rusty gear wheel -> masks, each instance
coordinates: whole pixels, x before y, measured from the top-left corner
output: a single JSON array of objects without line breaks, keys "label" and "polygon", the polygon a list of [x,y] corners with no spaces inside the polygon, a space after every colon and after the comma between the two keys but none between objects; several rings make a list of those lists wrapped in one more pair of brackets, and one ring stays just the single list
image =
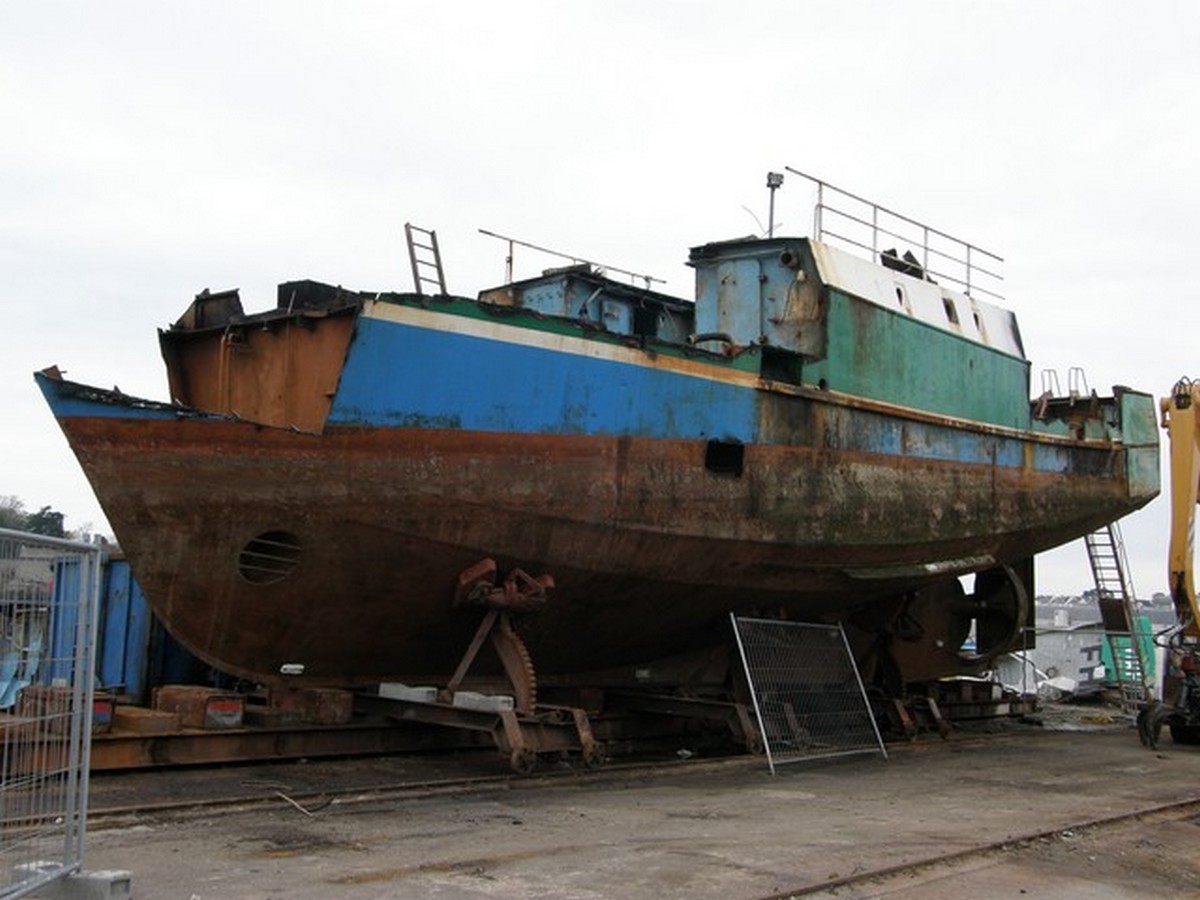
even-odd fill
[{"label": "rusty gear wheel", "polygon": [[506,675],[514,690],[516,710],[524,715],[532,715],[536,706],[537,698],[537,684],[536,673],[531,655],[525,643],[513,629],[507,614],[501,614],[497,629],[492,631],[491,638],[493,646],[500,660]]}]

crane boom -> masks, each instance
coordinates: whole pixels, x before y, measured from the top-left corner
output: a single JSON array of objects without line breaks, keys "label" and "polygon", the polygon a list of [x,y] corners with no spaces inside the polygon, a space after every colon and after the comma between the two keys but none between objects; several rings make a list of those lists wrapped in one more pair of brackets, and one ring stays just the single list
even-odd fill
[{"label": "crane boom", "polygon": [[1169,583],[1177,619],[1185,636],[1200,637],[1200,603],[1197,599],[1193,571],[1194,541],[1196,507],[1200,498],[1200,385],[1184,377],[1173,387],[1172,396],[1161,399],[1162,425],[1169,435],[1171,524],[1168,557]]},{"label": "crane boom", "polygon": [[1160,400],[1161,422],[1169,437],[1171,523],[1168,550],[1168,573],[1177,626],[1170,638],[1162,686],[1162,701],[1151,701],[1144,705],[1137,718],[1138,733],[1144,745],[1156,748],[1160,730],[1167,725],[1176,744],[1200,744],[1200,613],[1194,581],[1193,562],[1196,509],[1200,496],[1200,384],[1183,377],[1175,385],[1170,396]]}]

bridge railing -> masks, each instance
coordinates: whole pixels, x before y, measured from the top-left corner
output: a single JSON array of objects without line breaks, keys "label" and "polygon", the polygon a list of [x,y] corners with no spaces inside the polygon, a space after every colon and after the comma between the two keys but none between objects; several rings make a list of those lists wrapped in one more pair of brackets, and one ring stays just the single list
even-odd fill
[{"label": "bridge railing", "polygon": [[926,277],[947,284],[961,292],[984,299],[1003,300],[1001,289],[1003,259],[995,254],[788,166],[785,170],[812,183],[816,192],[814,208],[813,237],[824,242],[867,253],[876,261],[881,261],[884,254],[893,249],[900,260],[909,252]]}]

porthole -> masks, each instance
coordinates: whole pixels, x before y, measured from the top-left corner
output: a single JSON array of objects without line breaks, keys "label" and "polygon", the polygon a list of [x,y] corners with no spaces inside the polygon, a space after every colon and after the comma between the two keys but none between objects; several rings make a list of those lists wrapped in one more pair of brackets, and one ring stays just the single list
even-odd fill
[{"label": "porthole", "polygon": [[275,583],[291,575],[299,563],[302,548],[299,538],[290,532],[279,530],[272,530],[260,534],[247,543],[240,552],[237,563],[239,574],[248,582],[259,585]]}]

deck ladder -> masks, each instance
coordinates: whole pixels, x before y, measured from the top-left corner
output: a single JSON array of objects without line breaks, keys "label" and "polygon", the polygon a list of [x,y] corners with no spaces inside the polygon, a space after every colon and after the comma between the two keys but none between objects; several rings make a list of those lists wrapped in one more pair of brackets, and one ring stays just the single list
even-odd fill
[{"label": "deck ladder", "polygon": [[1151,681],[1152,677],[1143,654],[1142,637],[1136,626],[1135,597],[1120,529],[1114,522],[1086,536],[1085,541],[1096,588],[1105,635],[1115,670],[1112,674],[1120,693],[1121,707],[1132,713],[1153,696]]},{"label": "deck ladder", "polygon": [[435,232],[405,223],[405,231],[415,290],[420,295],[430,294],[443,296],[447,293],[438,244]]}]

